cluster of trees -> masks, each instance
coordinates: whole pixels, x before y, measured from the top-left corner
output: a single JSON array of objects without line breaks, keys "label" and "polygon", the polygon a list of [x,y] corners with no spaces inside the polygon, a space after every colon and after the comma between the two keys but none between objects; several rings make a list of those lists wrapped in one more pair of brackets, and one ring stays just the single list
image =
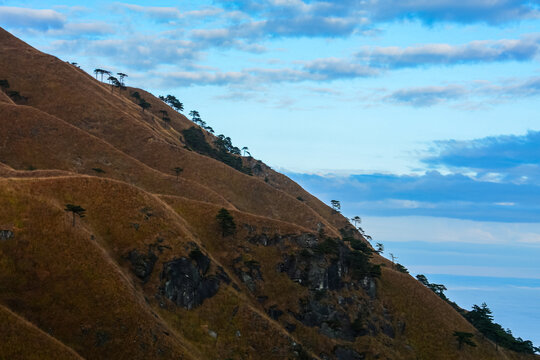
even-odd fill
[{"label": "cluster of trees", "polygon": [[[217,136],[214,144],[217,146],[219,151],[223,153],[229,153],[235,155],[241,155],[243,151],[244,156],[248,155],[251,156],[247,147],[240,149],[232,144],[231,138],[221,134]],[[201,117],[200,113],[196,110],[191,110],[189,114],[191,121],[210,133],[213,134],[215,133],[214,129],[205,122]],[[168,95],[164,96],[160,95],[159,98],[178,112],[182,112],[184,109],[184,105],[173,95]],[[193,149],[200,152],[198,148],[204,148],[203,152],[207,155],[211,153],[210,149],[202,144],[198,135],[192,134],[198,138],[196,142],[200,144]],[[168,113],[161,109],[160,112],[164,121],[169,122]]]},{"label": "cluster of trees", "polygon": [[187,146],[191,149],[220,161],[233,168],[252,176],[251,168],[243,166],[242,158],[238,156],[241,150],[233,146],[231,140],[223,135],[218,135],[215,140],[214,147],[207,142],[204,134],[199,127],[192,127],[188,129],[182,130],[182,135]]},{"label": "cluster of trees", "polygon": [[140,107],[141,107],[143,112],[147,109],[151,107],[151,104],[146,101],[145,99],[140,96],[139,92],[136,91],[131,94],[131,95],[137,102]]},{"label": "cluster of trees", "polygon": [[474,304],[472,310],[464,314],[464,317],[487,338],[494,342],[497,346],[501,346],[520,353],[534,354],[535,351],[540,352],[540,348],[534,347],[532,342],[528,340],[524,340],[520,338],[514,338],[510,329],[505,330],[497,323],[493,322],[492,312],[485,302],[480,306]]},{"label": "cluster of trees", "polygon": [[[341,240],[344,242],[349,242],[353,250],[346,254],[346,260],[352,279],[357,280],[362,280],[365,276],[376,277],[374,278],[380,277],[381,273],[380,265],[375,265],[370,262],[373,250],[364,242],[351,237],[345,236]],[[321,254],[330,255],[336,258],[340,256],[340,243],[339,238],[332,238],[324,235],[324,231],[318,234],[325,240],[320,241],[313,249],[315,253]]]},{"label": "cluster of trees", "polygon": [[195,110],[191,110],[193,111],[190,111],[189,116],[191,116],[191,121],[196,124],[197,124],[204,129],[209,132],[213,134],[214,134],[214,131],[212,127],[208,126],[206,122],[202,120],[199,112]]},{"label": "cluster of trees", "polygon": [[106,74],[107,80],[111,86],[111,92],[113,91],[114,87],[118,88],[121,90],[126,88],[124,81],[124,79],[129,76],[128,75],[120,72],[116,74],[118,77],[113,76],[113,73],[109,71],[104,69],[97,68],[93,70],[97,80],[99,74],[100,76],[101,74],[101,80],[103,83],[103,78]]},{"label": "cluster of trees", "polygon": [[[471,311],[466,311],[461,308],[454,302],[450,301],[444,293],[447,289],[443,284],[434,284],[429,282],[425,275],[419,274],[416,277],[421,283],[430,289],[453,307],[468,320],[471,324],[487,338],[494,342],[497,346],[501,346],[514,351],[522,353],[533,354],[536,352],[540,352],[540,348],[534,347],[532,341],[514,337],[509,329],[505,330],[497,323],[493,322],[492,312],[484,302],[481,306],[474,305]],[[455,331],[454,335],[458,340],[460,348],[464,344],[475,346],[470,343],[472,334]]]},{"label": "cluster of trees", "polygon": [[233,145],[230,137],[226,137],[225,135],[221,134],[220,133],[215,141],[215,145],[220,149],[223,151],[225,151],[235,155],[241,155],[241,150],[237,147]]},{"label": "cluster of trees", "polygon": [[419,273],[416,277],[418,281],[427,287],[444,300],[447,301],[449,300],[444,293],[447,289],[444,285],[440,284],[430,283],[425,275]]},{"label": "cluster of trees", "polygon": [[170,106],[175,110],[178,112],[182,112],[184,109],[183,103],[178,100],[175,96],[171,95],[161,96],[160,94],[159,99],[161,100]]}]

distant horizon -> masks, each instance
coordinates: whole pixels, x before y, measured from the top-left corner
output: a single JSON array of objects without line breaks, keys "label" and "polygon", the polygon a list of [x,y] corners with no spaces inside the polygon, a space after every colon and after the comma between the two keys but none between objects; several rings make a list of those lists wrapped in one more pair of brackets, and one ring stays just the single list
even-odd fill
[{"label": "distant horizon", "polygon": [[[426,277],[443,280],[462,279],[472,291],[468,292],[451,281],[448,297],[457,296],[468,305],[478,302],[494,303],[495,320],[540,347],[539,283],[540,259],[540,120],[537,109],[540,98],[540,8],[538,2],[472,0],[465,3],[442,1],[349,1],[335,2],[291,0],[239,1],[134,1],[128,2],[82,1],[73,6],[69,0],[26,1],[0,0],[0,26],[40,50],[77,64],[90,75],[97,67],[128,74],[126,85],[144,88],[157,96],[171,94],[183,102],[186,116],[194,109],[217,132],[231,137],[234,146],[247,146],[254,157],[282,171],[327,204],[334,199],[341,201],[343,214],[362,217],[366,232],[385,244],[410,269],[424,270]],[[525,275],[534,280],[530,289],[516,288]],[[489,286],[477,274],[490,275]],[[507,292],[515,292],[514,303]]]}]

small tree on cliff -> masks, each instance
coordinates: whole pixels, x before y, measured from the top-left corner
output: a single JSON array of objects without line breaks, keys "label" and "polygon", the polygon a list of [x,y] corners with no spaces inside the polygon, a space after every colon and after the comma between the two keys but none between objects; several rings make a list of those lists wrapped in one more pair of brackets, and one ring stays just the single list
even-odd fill
[{"label": "small tree on cliff", "polygon": [[236,225],[232,216],[229,212],[229,211],[224,208],[221,208],[216,216],[216,219],[220,228],[222,233],[222,237],[223,237],[234,234],[236,230]]},{"label": "small tree on cliff", "polygon": [[83,218],[85,215],[85,209],[78,205],[68,204],[66,204],[66,206],[64,210],[67,212],[72,212],[73,217],[72,220],[72,226],[75,226],[75,215],[77,215],[81,218]]},{"label": "small tree on cliff", "polygon": [[340,212],[341,208],[341,206],[340,201],[336,200],[331,200],[331,205],[334,212],[335,213],[336,213]]}]

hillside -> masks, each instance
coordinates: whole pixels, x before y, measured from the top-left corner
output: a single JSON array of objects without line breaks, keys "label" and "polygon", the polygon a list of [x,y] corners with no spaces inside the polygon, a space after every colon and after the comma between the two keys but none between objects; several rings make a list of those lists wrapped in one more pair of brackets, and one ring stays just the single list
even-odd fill
[{"label": "hillside", "polygon": [[[411,359],[536,359],[534,355],[517,354],[499,347],[482,336],[460,313],[417,280],[395,269],[392,263],[375,253],[366,239],[342,216],[283,175],[276,172],[259,160],[222,152],[213,136],[143,89],[110,87],[70,64],[38,51],[0,28],[0,79],[10,84],[0,92],[0,329],[0,359]],[[227,209],[237,226],[233,234],[224,234],[215,217],[222,208]],[[476,347],[458,346],[454,331],[472,332]],[[132,94],[136,92],[152,106],[143,111]],[[65,210],[68,204],[83,207],[84,217]],[[160,111],[167,111],[170,121],[163,121]],[[183,169],[177,176],[173,170],[177,166]]]}]

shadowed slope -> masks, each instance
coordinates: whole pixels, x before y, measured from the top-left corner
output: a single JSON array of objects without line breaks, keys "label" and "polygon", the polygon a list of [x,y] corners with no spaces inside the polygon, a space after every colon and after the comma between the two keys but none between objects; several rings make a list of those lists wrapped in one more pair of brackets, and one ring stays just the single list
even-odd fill
[{"label": "shadowed slope", "polygon": [[0,304],[0,336],[2,339],[2,346],[0,346],[0,358],[5,359],[50,360],[63,359],[83,359],[75,352],[48,334],[39,329],[24,319],[18,316]]},{"label": "shadowed slope", "polygon": [[[0,210],[0,216],[5,226],[15,227],[15,236],[8,242],[0,242],[0,265],[0,283],[4,284],[6,292],[0,295],[0,302],[44,329],[50,329],[57,337],[87,358],[99,358],[103,354],[123,353],[122,358],[143,358],[156,351],[169,359],[178,351],[187,352],[178,345],[183,344],[195,358],[215,358],[229,352],[251,354],[248,358],[256,358],[255,354],[266,353],[266,358],[279,359],[291,353],[292,337],[232,288],[224,284],[214,298],[206,300],[195,312],[175,307],[160,295],[161,277],[160,272],[168,262],[189,254],[190,249],[203,246],[184,226],[185,222],[164,203],[152,195],[117,181],[80,176],[68,177],[0,180],[0,195],[12,205]],[[142,282],[137,277],[129,255],[134,251],[144,255],[148,251],[155,252],[156,262],[148,279]],[[72,216],[61,210],[64,203],[78,203],[86,209],[86,217],[71,226]],[[213,339],[206,333],[209,327],[222,334],[221,345],[216,349]],[[234,328],[244,333],[242,341],[238,342],[231,327],[228,311],[234,313]],[[272,334],[271,343],[280,345],[280,353],[272,354],[268,334]],[[209,253],[212,264],[211,271],[219,271],[221,264]],[[125,349],[122,344],[139,344],[132,349]],[[150,316],[158,311],[164,320]],[[118,199],[120,206],[106,199]],[[40,287],[27,287],[37,281]],[[22,264],[40,264],[25,268]],[[55,259],[70,259],[66,263]],[[197,355],[199,350],[207,355]]]}]

